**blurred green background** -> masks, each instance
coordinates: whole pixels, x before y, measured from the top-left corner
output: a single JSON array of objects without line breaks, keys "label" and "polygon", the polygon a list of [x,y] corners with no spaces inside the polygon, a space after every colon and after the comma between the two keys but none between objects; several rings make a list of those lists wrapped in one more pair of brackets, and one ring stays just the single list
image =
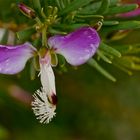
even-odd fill
[{"label": "blurred green background", "polygon": [[[20,75],[12,76],[0,75],[0,140],[140,140],[140,72],[135,72],[133,76],[129,77],[128,75],[113,67],[104,66],[108,69],[116,76],[117,82],[114,83],[108,80],[101,75],[95,70],[87,65],[80,66],[77,70],[70,67],[67,73],[60,74],[55,70],[56,79],[57,95],[58,97],[57,114],[53,121],[47,125],[39,124],[34,115],[29,104],[31,99],[31,95],[41,86],[39,78],[37,78],[33,81],[30,80],[29,71],[29,63],[25,69]],[[8,21],[11,18],[6,18],[12,11],[9,10],[12,2],[11,0],[0,0],[0,20]],[[122,40],[124,42],[133,41],[138,42],[140,34],[139,31],[135,31]],[[6,17],[2,20],[1,17]]]},{"label": "blurred green background", "polygon": [[94,70],[88,66],[84,65],[77,70],[71,69],[66,73],[62,75],[58,75],[56,72],[56,79],[57,93],[59,101],[57,107],[57,115],[50,124],[46,125],[39,124],[29,107],[16,100],[4,90],[4,85],[9,88],[11,84],[19,86],[28,92],[33,93],[40,85],[39,80],[31,81],[28,75],[29,75],[28,70],[23,72],[20,78],[14,76],[10,77],[6,76],[0,76],[0,83],[1,87],[0,94],[0,139],[3,140],[66,140],[131,140],[140,140],[140,85],[139,87],[140,80],[140,74],[138,73],[131,77],[128,76],[115,69],[112,70],[119,75],[117,75],[118,80],[115,84],[107,80]]}]

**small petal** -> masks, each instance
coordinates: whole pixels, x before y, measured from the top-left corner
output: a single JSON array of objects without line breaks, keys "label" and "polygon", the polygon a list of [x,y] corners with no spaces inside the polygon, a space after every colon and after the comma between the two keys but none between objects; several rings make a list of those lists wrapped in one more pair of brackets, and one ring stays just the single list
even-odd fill
[{"label": "small petal", "polygon": [[49,54],[45,54],[47,55],[43,58],[40,58],[40,74],[39,74],[41,79],[42,89],[41,91],[39,90],[35,93],[33,97],[34,97],[34,101],[32,103],[32,108],[35,114],[40,121],[40,123],[49,123],[56,114],[55,111],[56,109],[57,99],[55,85],[55,78],[50,62],[51,59]]},{"label": "small petal", "polygon": [[[42,60],[40,63],[40,73],[41,83],[43,87],[43,88],[49,95],[56,94],[55,83],[55,78],[52,68],[50,64],[45,64]],[[47,61],[49,61],[48,59]]]},{"label": "small petal", "polygon": [[20,45],[14,46],[10,46],[0,45],[0,73],[3,74],[15,74],[19,72],[24,68],[27,61],[27,60],[31,58],[36,50],[36,49],[32,47],[32,45],[28,43],[25,43]]},{"label": "small petal", "polygon": [[49,38],[48,42],[49,46],[53,48],[55,51],[55,52],[64,56],[68,63],[75,66],[80,65],[86,62],[95,54],[100,42],[100,38],[96,30],[90,27],[83,27],[65,36],[59,36],[61,35],[54,36]]}]

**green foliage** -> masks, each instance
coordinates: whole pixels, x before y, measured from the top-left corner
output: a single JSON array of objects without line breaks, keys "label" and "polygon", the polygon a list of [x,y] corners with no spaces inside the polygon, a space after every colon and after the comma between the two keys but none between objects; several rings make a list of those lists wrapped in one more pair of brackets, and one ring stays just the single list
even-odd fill
[{"label": "green foliage", "polygon": [[103,14],[107,12],[110,5],[110,0],[102,0],[100,8],[96,11],[98,12],[96,13]]},{"label": "green foliage", "polygon": [[[62,11],[61,9],[60,15],[63,15],[68,14],[78,9],[79,8],[80,8],[88,4],[94,0],[85,0],[87,1],[83,0],[75,0],[71,2],[69,5],[69,2],[67,6],[66,4],[65,7]],[[60,0],[62,1],[64,0]]]},{"label": "green foliage", "polygon": [[[123,41],[122,44],[116,45],[116,42],[128,35],[127,31],[132,31],[140,28],[140,23],[139,18],[125,18],[117,16],[123,13],[135,10],[139,6],[136,4],[128,4],[130,5],[118,4],[120,0],[61,0],[57,0],[53,1],[49,0],[44,1],[42,0],[29,0],[29,2],[24,2],[36,11],[37,17],[33,20],[27,20],[27,18],[20,19],[16,14],[17,18],[14,17],[12,20],[17,24],[26,23],[28,27],[17,32],[18,39],[22,42],[26,40],[29,40],[36,44],[41,45],[41,41],[36,37],[38,33],[43,32],[42,39],[42,44],[45,44],[46,36],[45,38],[46,30],[42,31],[42,27],[47,25],[47,35],[64,34],[64,35],[78,28],[85,26],[92,26],[92,27],[96,26],[99,21],[102,22],[102,27],[99,32],[102,39],[102,41],[95,57],[89,61],[88,65],[89,64],[93,66],[106,77],[111,80],[115,82],[115,78],[109,74],[106,70],[101,67],[98,63],[103,62],[116,66],[129,74],[132,74],[131,70],[140,70],[139,53],[140,53],[139,44],[130,44],[126,45]],[[2,15],[1,13],[1,18],[4,22],[4,17],[9,17],[12,9],[15,9],[15,13],[17,12],[14,3],[11,3],[11,9]],[[7,39],[7,33],[6,31],[0,43],[6,43]],[[116,40],[115,45],[114,45],[113,41]],[[120,33],[120,31],[124,31],[124,33]]]},{"label": "green foliage", "polygon": [[106,15],[113,15],[127,12],[135,10],[138,6],[137,4],[132,4],[128,5],[125,5],[113,7],[109,8],[107,12],[106,11]]}]

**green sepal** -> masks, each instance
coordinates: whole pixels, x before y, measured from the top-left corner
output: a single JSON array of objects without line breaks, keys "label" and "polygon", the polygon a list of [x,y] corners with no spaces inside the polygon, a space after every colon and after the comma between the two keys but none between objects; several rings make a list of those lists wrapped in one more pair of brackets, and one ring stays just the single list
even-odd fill
[{"label": "green sepal", "polygon": [[30,68],[30,79],[33,80],[36,78],[36,70],[34,66],[34,60],[35,62],[34,57],[31,61]]},{"label": "green sepal", "polygon": [[57,66],[58,62],[58,59],[56,54],[54,53],[50,53],[51,57],[51,65],[53,66]]}]

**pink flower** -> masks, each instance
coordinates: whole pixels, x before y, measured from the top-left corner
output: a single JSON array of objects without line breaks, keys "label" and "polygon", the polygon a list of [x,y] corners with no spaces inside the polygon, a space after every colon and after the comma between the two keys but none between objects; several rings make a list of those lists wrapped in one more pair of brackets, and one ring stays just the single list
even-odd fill
[{"label": "pink flower", "polygon": [[42,124],[43,123],[49,123],[55,115],[56,106],[57,100],[55,84],[55,78],[52,67],[51,60],[51,53],[59,54],[63,55],[68,63],[74,66],[77,66],[85,63],[95,54],[97,49],[98,49],[100,42],[100,38],[96,30],[90,27],[83,27],[65,36],[61,36],[59,35],[51,37],[48,40],[48,44],[50,48],[51,49],[43,48],[45,50],[43,54],[43,55],[39,52],[29,43],[25,43],[20,45],[14,46],[10,46],[0,45],[0,73],[5,74],[15,74],[19,72],[24,68],[27,61],[28,60],[32,57],[33,57],[35,53],[39,55],[40,71],[39,75],[41,80],[42,87],[41,90],[37,90],[37,92],[33,95],[34,99],[32,103],[32,108],[35,114]]}]

